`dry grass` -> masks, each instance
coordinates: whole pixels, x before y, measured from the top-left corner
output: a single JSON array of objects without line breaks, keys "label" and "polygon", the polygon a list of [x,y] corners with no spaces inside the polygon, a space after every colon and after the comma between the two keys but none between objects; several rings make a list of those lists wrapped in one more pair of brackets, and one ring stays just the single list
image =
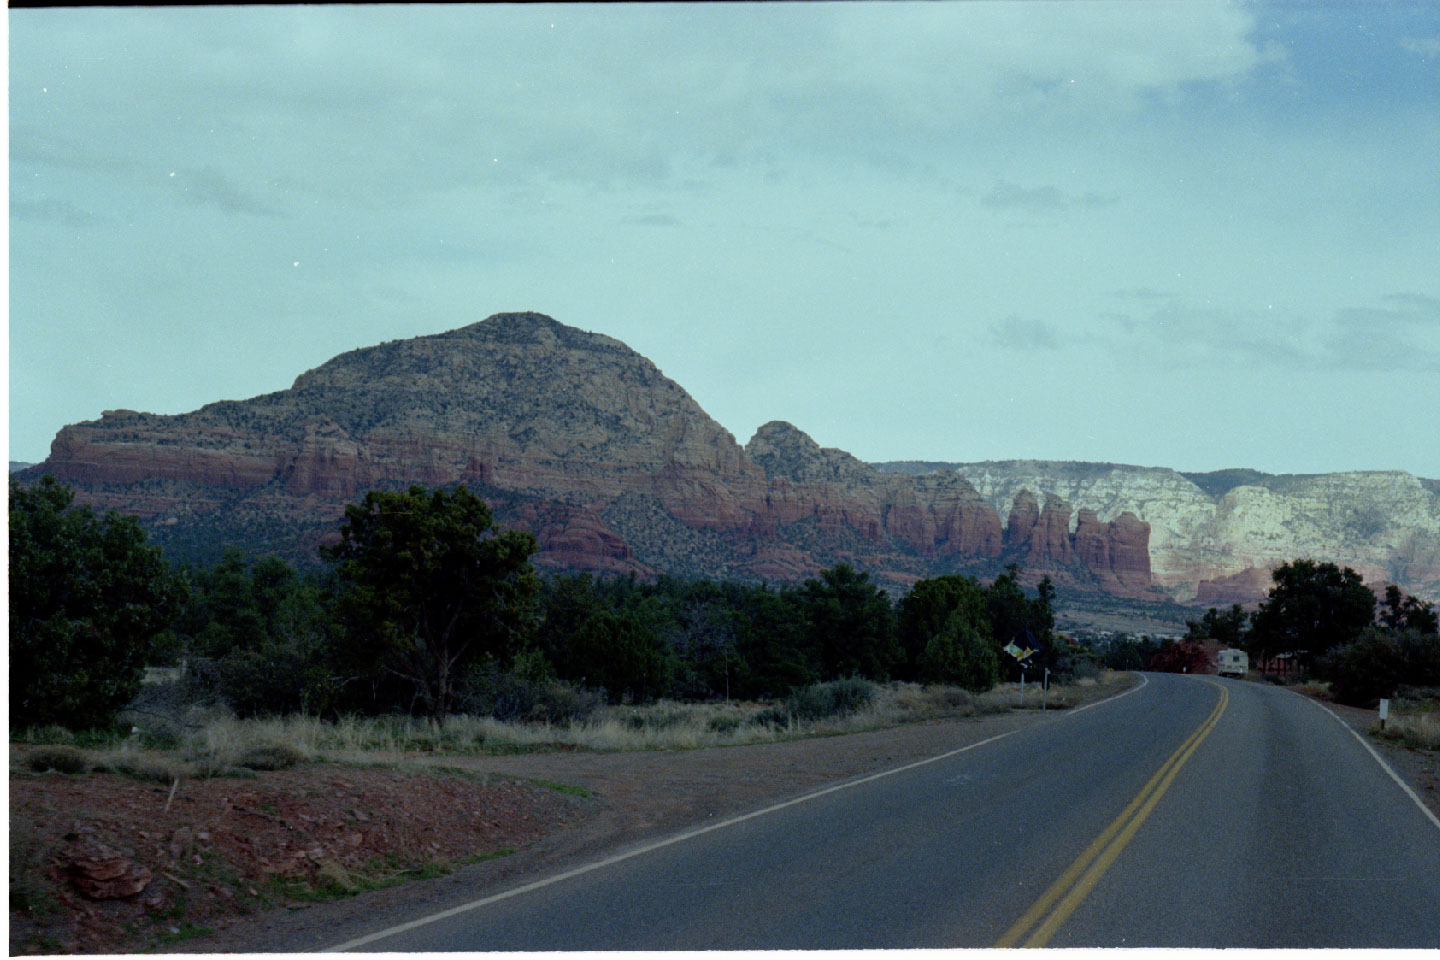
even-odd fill
[{"label": "dry grass", "polygon": [[[455,715],[440,730],[422,719],[400,716],[346,717],[333,721],[301,716],[253,720],[215,719],[177,736],[173,750],[160,754],[149,747],[143,730],[116,745],[93,751],[93,767],[158,781],[241,773],[319,759],[354,762],[415,754],[507,754],[572,749],[600,752],[689,749],[759,743],[873,730],[917,722],[1002,713],[1021,707],[1019,684],[1003,684],[979,695],[959,688],[896,682],[874,686],[869,702],[855,711],[806,721],[786,711],[786,703],[685,703],[662,701],[643,706],[606,706],[585,719],[561,723],[500,721],[493,718]],[[1069,686],[1053,685],[1046,697],[1048,709],[1061,709],[1108,694],[1123,675],[1108,672],[1098,679],[1084,678]],[[1023,709],[1039,710],[1042,693],[1034,683],[1025,685]]]},{"label": "dry grass", "polygon": [[1410,746],[1428,750],[1440,750],[1440,714],[1398,714],[1392,713],[1381,731],[1378,722],[1370,729],[1375,735],[1385,739],[1398,741]]}]

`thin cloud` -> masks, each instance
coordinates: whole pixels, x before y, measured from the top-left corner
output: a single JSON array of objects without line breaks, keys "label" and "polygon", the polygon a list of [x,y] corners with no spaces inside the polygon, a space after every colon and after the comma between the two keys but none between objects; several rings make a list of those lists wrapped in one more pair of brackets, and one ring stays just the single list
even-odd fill
[{"label": "thin cloud", "polygon": [[281,209],[251,194],[229,177],[214,167],[207,167],[202,169],[172,172],[169,176],[173,179],[181,199],[196,206],[210,206],[227,213],[235,213],[266,217],[282,217],[286,215]]},{"label": "thin cloud", "polygon": [[67,201],[51,198],[35,201],[19,200],[12,198],[10,204],[10,215],[13,220],[59,223],[69,227],[82,228],[106,222],[104,218],[82,209]]},{"label": "thin cloud", "polygon": [[624,224],[655,227],[676,228],[683,226],[681,221],[672,215],[666,214],[637,214],[624,216],[621,221]]},{"label": "thin cloud", "polygon": [[1119,203],[1119,197],[1089,192],[1079,195],[1068,194],[1055,185],[1046,185],[1030,188],[1002,180],[996,182],[989,193],[981,198],[981,203],[992,208],[1021,210],[1033,213],[1045,213],[1060,212],[1077,207],[1094,208],[1109,206]]},{"label": "thin cloud", "polygon": [[1043,321],[1023,318],[1013,314],[988,326],[987,333],[992,343],[1005,349],[1022,351],[1041,350],[1053,350],[1058,348],[1059,342],[1056,332],[1051,326]]},{"label": "thin cloud", "polygon": [[1049,185],[1033,188],[1026,188],[1007,181],[998,181],[987,195],[981,198],[981,203],[992,208],[1005,209],[1020,209],[1032,212],[1054,212],[1068,209],[1069,203],[1057,186]]},{"label": "thin cloud", "polygon": [[1399,41],[1399,46],[1408,52],[1427,57],[1433,57],[1440,56],[1440,36],[1421,38],[1404,38]]},{"label": "thin cloud", "polygon": [[1130,299],[1151,302],[1173,299],[1176,295],[1174,291],[1164,290],[1146,286],[1139,286],[1128,288],[1118,289],[1110,292],[1112,296],[1122,299]]},{"label": "thin cloud", "polygon": [[1154,309],[1144,316],[1121,314],[1109,316],[1115,349],[1143,350],[1156,362],[1189,365],[1199,363],[1239,363],[1256,367],[1275,365],[1308,370],[1440,369],[1440,302],[1420,295],[1398,294],[1383,298],[1395,306],[1348,307],[1335,311],[1327,320],[1276,316],[1267,311],[1224,310],[1175,304]]}]

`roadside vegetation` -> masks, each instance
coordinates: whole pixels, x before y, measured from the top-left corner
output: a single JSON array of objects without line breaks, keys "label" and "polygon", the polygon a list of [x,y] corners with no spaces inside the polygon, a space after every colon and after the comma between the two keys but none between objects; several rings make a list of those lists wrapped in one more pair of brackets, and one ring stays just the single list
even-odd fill
[{"label": "roadside vegetation", "polygon": [[[720,736],[748,726],[754,736],[865,708],[875,686],[895,682],[956,687],[977,695],[1020,676],[1013,651],[1026,650],[1032,679],[1047,670],[1060,682],[1100,670],[1089,652],[1053,632],[1055,591],[1047,579],[1027,593],[1014,566],[987,585],[958,574],[919,581],[903,598],[892,599],[864,573],[841,563],[798,585],[538,575],[529,562],[537,543],[528,533],[495,528],[487,505],[464,488],[371,493],[347,509],[335,545],[321,549],[332,569],[305,575],[277,557],[247,557],[233,550],[209,568],[170,568],[131,520],[73,505],[69,491],[48,478],[30,489],[11,485],[11,627],[13,671],[12,730],[60,726],[95,738],[136,731],[148,747],[172,748],[222,719],[324,718],[337,728],[366,717],[375,730],[404,726],[396,718],[422,719],[438,741],[498,741],[503,723],[516,720],[548,730],[615,727],[613,707],[637,708],[663,700],[683,704],[769,703],[751,717],[736,707],[707,720]],[[458,717],[468,717],[463,733],[443,733]]]},{"label": "roadside vegetation", "polygon": [[219,715],[171,735],[79,735],[57,725],[16,730],[11,739],[26,746],[24,765],[32,771],[113,773],[167,784],[175,779],[221,776],[243,777],[311,762],[352,763],[395,762],[418,756],[476,756],[576,750],[596,752],[691,749],[734,746],[865,731],[925,721],[991,715],[1022,709],[1066,709],[1112,691],[1121,674],[1097,669],[1043,691],[1032,682],[1022,694],[1018,683],[1004,683],[980,694],[953,686],[895,682],[880,684],[858,679],[810,685],[774,702],[687,703],[663,699],[642,705],[600,705],[585,717],[558,721],[501,720],[491,716],[453,715],[442,729],[422,718],[394,715],[370,717],[354,715],[331,719],[301,715],[241,719]]},{"label": "roadside vegetation", "polygon": [[1211,658],[1206,645],[1243,649],[1248,654],[1252,673],[1279,683],[1324,685],[1315,689],[1334,702],[1373,709],[1381,698],[1412,705],[1420,726],[1435,723],[1440,713],[1440,619],[1432,606],[1388,584],[1379,600],[1355,570],[1299,559],[1273,571],[1274,586],[1253,614],[1234,604],[1227,612],[1212,608],[1199,620],[1188,621],[1188,635],[1181,639],[1117,638],[1099,653],[1100,662],[1113,669],[1142,669],[1175,672],[1204,672]]}]

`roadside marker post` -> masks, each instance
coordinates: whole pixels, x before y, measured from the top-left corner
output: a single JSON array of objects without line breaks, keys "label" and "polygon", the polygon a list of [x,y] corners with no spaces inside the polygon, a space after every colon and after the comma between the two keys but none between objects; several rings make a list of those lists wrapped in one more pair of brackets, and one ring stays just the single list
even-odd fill
[{"label": "roadside marker post", "polygon": [[1381,698],[1379,701],[1379,723],[1381,732],[1385,729],[1385,724],[1388,717],[1389,703],[1389,698]]},{"label": "roadside marker post", "polygon": [[[1012,642],[1002,649],[1014,658],[1021,670],[1021,678],[1019,694],[1019,707],[1023,709],[1024,705],[1024,691],[1027,663],[1027,659],[1036,651],[1032,648],[1027,646],[1024,650]],[[1042,710],[1044,705],[1042,693]],[[1025,631],[1028,639],[1029,632]],[[1045,672],[1048,674],[1048,667]]]}]

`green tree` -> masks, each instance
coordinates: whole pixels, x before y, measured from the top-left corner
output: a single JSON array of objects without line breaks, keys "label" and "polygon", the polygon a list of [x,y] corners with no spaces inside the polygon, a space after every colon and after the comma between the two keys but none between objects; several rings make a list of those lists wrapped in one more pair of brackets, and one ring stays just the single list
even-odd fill
[{"label": "green tree", "polygon": [[956,610],[927,644],[920,658],[920,679],[929,682],[955,684],[972,691],[982,692],[993,687],[999,678],[999,659],[993,644],[963,610]]},{"label": "green tree", "polygon": [[1320,661],[1320,673],[1330,681],[1331,695],[1340,703],[1372,709],[1381,697],[1391,697],[1405,677],[1407,664],[1404,651],[1391,632],[1370,626],[1353,641],[1337,646]]},{"label": "green tree", "polygon": [[98,518],[88,506],[74,506],[72,492],[47,475],[35,486],[10,485],[9,512],[11,725],[52,724],[81,728],[106,726],[137,691],[154,638],[174,617],[186,589],[163,560],[159,549],[145,544],[145,536],[136,519],[110,511]]},{"label": "green tree", "polygon": [[737,629],[737,646],[741,663],[737,671],[739,678],[735,691],[737,696],[754,699],[771,699],[785,696],[791,690],[816,683],[819,679],[819,664],[806,653],[807,629],[798,590],[776,591],[762,585],[747,597],[738,616]]},{"label": "green tree", "polygon": [[1431,605],[1413,596],[1405,596],[1398,586],[1391,584],[1386,587],[1385,596],[1379,616],[1380,620],[1393,631],[1411,630],[1419,634],[1434,634],[1440,631],[1440,619]]},{"label": "green tree", "polygon": [[889,672],[902,658],[893,638],[892,610],[884,591],[873,584],[868,575],[843,564],[821,571],[820,579],[805,580],[800,593],[811,645],[819,662],[822,678],[833,679],[854,675],[879,680],[888,679]]},{"label": "green tree", "polygon": [[529,559],[536,549],[535,537],[525,532],[496,529],[487,504],[462,486],[450,493],[413,486],[406,492],[368,492],[361,503],[347,506],[339,544],[322,548],[322,556],[338,564],[341,612],[357,650],[368,652],[379,667],[411,683],[430,720],[442,728],[465,660],[487,653],[504,660],[529,624],[536,581]]},{"label": "green tree", "polygon": [[587,686],[603,688],[610,702],[647,702],[662,694],[671,682],[673,666],[661,639],[641,611],[633,609],[620,611],[600,610],[590,616],[571,639],[566,661],[568,672],[573,678]]},{"label": "green tree", "polygon": [[1376,601],[1360,574],[1348,567],[1342,570],[1332,563],[1301,559],[1281,565],[1272,572],[1274,585],[1254,616],[1246,642],[1251,654],[1264,659],[1290,651],[1300,652],[1302,662],[1308,670],[1329,651],[1356,638],[1373,619]]},{"label": "green tree", "polygon": [[931,643],[957,614],[976,633],[988,643],[994,643],[985,589],[974,579],[957,575],[945,575],[916,582],[900,603],[896,617],[896,634],[905,658],[904,675],[906,679],[920,679],[922,672],[921,661]]},{"label": "green tree", "polygon": [[276,556],[265,556],[249,562],[238,549],[230,548],[213,567],[193,574],[192,601],[182,623],[191,635],[189,675],[203,693],[220,698],[242,716],[293,713],[321,713],[336,705],[343,682],[329,662],[336,645],[330,592],[316,577],[301,577],[294,568]]},{"label": "green tree", "polygon": [[[1011,563],[986,591],[986,599],[994,642],[1001,648],[1012,642],[1022,647],[1029,646],[1037,652],[1025,661],[1026,671],[1045,666],[1055,671],[1057,664],[1053,635],[1055,588],[1047,575],[1040,581],[1035,599],[1027,597],[1019,584],[1019,567]],[[1007,656],[1002,662],[1009,661],[1008,669],[1018,676],[1021,669]]]},{"label": "green tree", "polygon": [[1227,613],[1220,613],[1217,608],[1210,608],[1200,621],[1186,621],[1187,629],[1187,640],[1203,640],[1212,639],[1228,647],[1238,647],[1244,634],[1247,616],[1240,604],[1233,604]]}]

